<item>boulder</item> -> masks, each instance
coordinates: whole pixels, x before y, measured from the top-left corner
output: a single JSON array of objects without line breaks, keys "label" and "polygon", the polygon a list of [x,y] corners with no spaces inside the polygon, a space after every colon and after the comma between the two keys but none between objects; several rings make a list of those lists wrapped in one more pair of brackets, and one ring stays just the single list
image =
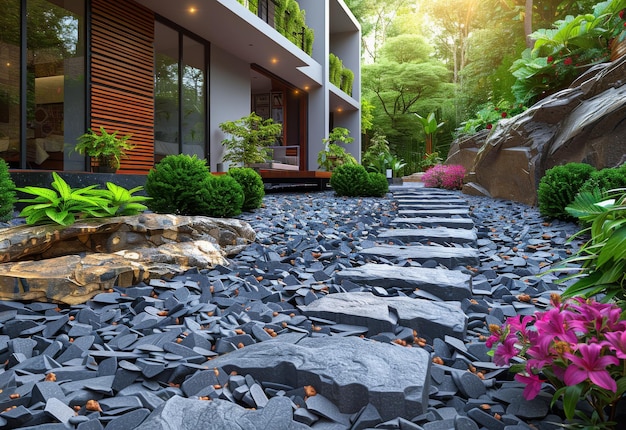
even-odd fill
[{"label": "boulder", "polygon": [[201,269],[228,264],[225,256],[235,254],[255,240],[255,233],[247,223],[239,220],[153,214],[143,214],[135,216],[83,220],[66,227],[55,225],[17,226],[0,230],[0,300],[31,300],[50,301],[71,304],[83,303],[100,292],[114,286],[127,287],[151,279],[175,274],[193,267]]},{"label": "boulder", "polygon": [[463,191],[469,194],[479,194],[516,201],[530,205],[537,205],[537,185],[547,169],[570,162],[583,162],[601,168],[618,166],[625,161],[626,145],[626,56],[616,61],[596,66],[581,76],[568,88],[548,96],[517,116],[503,120],[490,132],[484,131],[471,136],[457,139],[451,147],[446,164],[462,164],[469,172]]}]

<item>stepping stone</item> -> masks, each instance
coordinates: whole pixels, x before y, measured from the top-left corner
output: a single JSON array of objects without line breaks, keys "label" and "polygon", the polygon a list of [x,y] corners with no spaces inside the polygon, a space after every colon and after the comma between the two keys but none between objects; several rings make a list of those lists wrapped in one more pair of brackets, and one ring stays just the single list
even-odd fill
[{"label": "stepping stone", "polygon": [[427,246],[421,245],[407,246],[381,245],[364,249],[358,252],[362,255],[368,256],[376,256],[398,260],[412,260],[421,263],[429,260],[433,260],[442,265],[448,268],[453,268],[459,266],[479,266],[479,253],[476,249],[470,248],[456,248],[436,246]]},{"label": "stepping stone", "polygon": [[355,283],[386,288],[399,288],[415,290],[416,289],[423,290],[444,300],[455,300],[459,301],[472,296],[472,277],[462,272],[443,269],[435,269],[416,267],[402,267],[382,264],[368,263],[359,267],[343,269],[335,274],[335,279],[338,284],[345,279]]},{"label": "stepping stone", "polygon": [[208,401],[189,399],[175,395],[152,412],[135,430],[154,430],[177,429],[194,428],[206,430],[241,429],[259,430],[264,429],[299,430],[311,429],[310,427],[293,420],[292,401],[286,397],[275,397],[270,400],[265,408],[258,410],[250,410],[229,401],[218,399]]},{"label": "stepping stone", "polygon": [[469,244],[476,247],[477,235],[475,230],[468,230],[443,227],[432,228],[412,229],[406,228],[390,229],[378,234],[378,239],[397,239],[406,242],[432,243],[445,244],[451,243],[462,244]]},{"label": "stepping stone", "polygon": [[398,210],[398,215],[408,217],[449,217],[458,216],[469,217],[469,208],[440,209],[430,209],[426,208],[421,210],[409,209],[402,209]]},{"label": "stepping stone", "polygon": [[306,316],[327,319],[342,324],[360,325],[368,327],[370,336],[387,332],[395,333],[398,326],[403,326],[417,331],[418,335],[430,340],[451,336],[462,340],[465,336],[467,325],[467,317],[458,302],[435,302],[423,299],[404,297],[379,297],[367,292],[359,292],[331,294],[315,301],[307,306],[300,306],[301,310]]},{"label": "stepping stone", "polygon": [[457,204],[439,204],[433,201],[432,203],[403,203],[398,205],[398,208],[402,210],[415,210],[419,211],[424,210],[450,210],[469,209],[468,205],[463,203]]},{"label": "stepping stone", "polygon": [[406,348],[393,344],[370,341],[356,337],[306,337],[295,343],[281,341],[280,335],[274,340],[248,346],[211,360],[211,366],[220,367],[229,373],[235,371],[239,374],[250,374],[254,379],[293,386],[313,385],[317,392],[327,398],[336,405],[341,413],[354,414],[370,403],[377,409],[384,421],[400,416],[409,419],[425,412],[428,406],[428,396],[430,389],[430,354],[421,348]]},{"label": "stepping stone", "polygon": [[410,204],[426,204],[449,205],[463,205],[467,207],[468,203],[464,200],[459,198],[440,198],[436,197],[432,198],[425,198],[421,196],[407,198],[406,197],[402,198],[396,200],[399,205]]},{"label": "stepping stone", "polygon": [[454,228],[473,229],[475,225],[472,219],[468,218],[456,217],[415,217],[411,218],[405,217],[397,217],[390,221],[391,224],[413,224],[425,227],[443,227]]}]

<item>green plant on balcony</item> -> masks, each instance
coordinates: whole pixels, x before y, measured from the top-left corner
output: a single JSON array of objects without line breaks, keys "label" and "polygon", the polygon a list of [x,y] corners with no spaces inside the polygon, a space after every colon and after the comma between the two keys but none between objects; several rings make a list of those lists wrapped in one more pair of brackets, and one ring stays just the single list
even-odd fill
[{"label": "green plant on balcony", "polygon": [[296,0],[275,0],[275,28],[280,33],[309,55],[311,55],[312,51],[314,35],[313,30],[306,26],[306,18],[305,10],[301,10]]},{"label": "green plant on balcony", "polygon": [[354,74],[351,70],[347,68],[343,68],[341,72],[341,82],[340,89],[348,95],[352,96],[352,90],[354,78]]},{"label": "green plant on balcony", "polygon": [[344,67],[341,59],[333,53],[329,53],[329,81],[348,95],[352,95],[352,89],[354,78],[354,73],[349,69]]},{"label": "green plant on balcony", "polygon": [[349,144],[355,139],[349,136],[350,132],[348,129],[340,127],[335,127],[329,134],[328,138],[323,139],[324,149],[318,153],[317,161],[319,166],[326,171],[330,171],[339,166],[345,164],[357,164],[356,159],[341,146],[337,143]]}]

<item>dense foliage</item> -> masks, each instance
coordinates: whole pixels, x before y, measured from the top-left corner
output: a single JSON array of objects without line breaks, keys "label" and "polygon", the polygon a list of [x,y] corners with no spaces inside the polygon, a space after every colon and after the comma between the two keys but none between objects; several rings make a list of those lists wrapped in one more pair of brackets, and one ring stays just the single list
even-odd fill
[{"label": "dense foliage", "polygon": [[583,185],[580,191],[586,191],[591,192],[595,190],[604,191],[621,188],[626,188],[626,164],[625,164],[618,168],[607,168],[592,172],[588,180]]},{"label": "dense foliage", "polygon": [[229,175],[210,175],[208,183],[207,196],[208,200],[206,202],[207,212],[202,215],[216,217],[232,217],[241,214],[244,201],[244,192],[242,187],[235,178]]},{"label": "dense foliage", "polygon": [[557,166],[547,170],[539,182],[538,195],[538,204],[541,215],[547,218],[555,218],[567,220],[575,219],[566,211],[566,207],[571,204],[583,185],[590,177],[592,173],[596,170],[593,166],[582,163],[568,163],[568,164]]},{"label": "dense foliage", "polygon": [[360,196],[365,196],[380,197],[387,193],[389,188],[387,179],[384,174],[373,172],[368,173],[366,169],[362,165],[356,164],[345,164],[336,168],[333,172],[330,179],[330,185],[338,196],[347,196],[351,197]]},{"label": "dense foliage", "polygon": [[8,171],[8,165],[4,160],[0,159],[0,221],[7,221],[13,217],[14,205],[17,199],[15,191],[15,185]]},{"label": "dense foliage", "polygon": [[[145,189],[152,198],[148,203],[151,210],[158,213],[168,213],[184,215],[195,215],[219,217],[226,217],[235,216],[241,213],[244,202],[244,191],[233,175],[214,175],[210,173],[206,164],[206,160],[184,154],[167,156],[148,173]],[[241,177],[249,175],[245,172]]]},{"label": "dense foliage", "polygon": [[205,160],[184,154],[167,156],[152,169],[147,176],[145,190],[152,199],[148,204],[149,208],[154,212],[187,215],[206,215],[210,209],[208,205],[210,173]]},{"label": "dense foliage", "polygon": [[264,184],[262,178],[258,172],[250,168],[231,168],[227,173],[231,176],[241,185],[244,195],[244,199],[242,207],[242,211],[250,211],[254,209],[259,208],[262,204],[265,193]]}]

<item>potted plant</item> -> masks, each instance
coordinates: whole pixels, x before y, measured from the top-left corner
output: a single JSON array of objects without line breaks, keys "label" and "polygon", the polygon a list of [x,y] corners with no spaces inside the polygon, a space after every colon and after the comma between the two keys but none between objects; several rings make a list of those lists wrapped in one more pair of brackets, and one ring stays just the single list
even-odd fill
[{"label": "potted plant", "polygon": [[340,127],[334,127],[327,138],[323,139],[324,149],[318,153],[317,161],[320,168],[330,172],[336,167],[340,165],[350,163],[357,164],[356,160],[350,153],[346,152],[345,148],[336,143],[342,143],[347,144],[353,142],[354,138],[349,136],[350,132],[348,129]]},{"label": "potted plant", "polygon": [[270,146],[275,143],[282,133],[282,124],[276,123],[270,118],[265,120],[254,112],[247,116],[235,121],[228,121],[224,122],[219,125],[220,129],[226,134],[231,135],[231,138],[222,140],[221,144],[226,147],[227,151],[223,158],[223,161],[234,163],[244,167],[248,167],[255,163],[263,163],[270,158]]},{"label": "potted plant", "polygon": [[93,170],[102,173],[114,173],[119,169],[121,157],[127,157],[125,151],[133,149],[136,146],[127,141],[132,135],[128,135],[121,137],[117,137],[118,131],[109,134],[101,125],[99,134],[94,131],[90,128],[87,132],[78,137],[74,150],[80,154],[89,156],[96,159],[97,165]]}]

